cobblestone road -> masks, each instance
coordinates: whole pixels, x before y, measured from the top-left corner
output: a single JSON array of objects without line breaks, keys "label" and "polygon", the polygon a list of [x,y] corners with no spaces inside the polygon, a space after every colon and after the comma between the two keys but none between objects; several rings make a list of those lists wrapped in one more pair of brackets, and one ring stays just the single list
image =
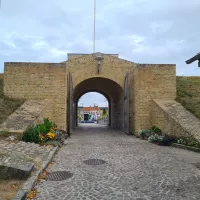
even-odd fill
[{"label": "cobblestone road", "polygon": [[[112,130],[102,126],[97,129],[97,125],[93,125],[89,128],[86,126],[79,127],[69,140],[69,143],[61,149],[55,158],[56,162],[51,169],[51,171],[65,170],[74,173],[73,177],[64,181],[45,181],[37,186],[40,190],[37,200],[79,200],[77,199],[98,200],[102,199],[105,200],[158,200],[200,200],[200,170],[194,164],[200,162],[200,154],[171,147],[161,147],[124,134],[123,132]],[[84,164],[83,160],[96,158],[105,160],[108,163],[98,166],[92,166]]]}]

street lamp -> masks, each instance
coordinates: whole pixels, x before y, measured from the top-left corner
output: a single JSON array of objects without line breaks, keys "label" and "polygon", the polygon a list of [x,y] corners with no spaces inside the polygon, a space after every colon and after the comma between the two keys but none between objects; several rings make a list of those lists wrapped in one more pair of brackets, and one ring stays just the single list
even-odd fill
[{"label": "street lamp", "polygon": [[200,53],[197,54],[185,62],[188,64],[192,64],[191,63],[198,60],[198,67],[200,67]]}]

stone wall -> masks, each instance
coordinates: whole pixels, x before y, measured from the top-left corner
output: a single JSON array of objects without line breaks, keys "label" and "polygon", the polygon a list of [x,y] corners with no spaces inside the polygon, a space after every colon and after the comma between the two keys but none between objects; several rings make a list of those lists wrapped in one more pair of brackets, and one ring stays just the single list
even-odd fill
[{"label": "stone wall", "polygon": [[121,59],[120,59],[115,56],[103,55],[103,60],[100,68],[100,72],[98,75],[97,70],[97,60],[96,62],[95,57],[93,54],[91,54],[83,56],[70,56],[67,62],[67,70],[69,70],[72,74],[73,84],[74,88],[80,83],[85,80],[90,78],[97,77],[101,77],[109,79],[114,81],[118,84],[123,88],[124,86],[124,81],[125,75],[127,71],[131,71],[136,65],[135,63]]},{"label": "stone wall", "polygon": [[53,99],[54,101],[52,108],[53,112],[53,121],[57,124],[59,128],[66,129],[66,94],[67,90],[66,73],[66,63],[5,63],[4,72],[4,93],[5,95],[13,98],[32,99],[36,100],[41,99]]},{"label": "stone wall", "polygon": [[192,114],[188,111],[179,103],[175,101],[171,100],[153,100],[152,111],[152,124],[160,128],[165,132],[170,135],[178,137],[194,137],[198,140],[200,140],[200,120],[198,119]]},{"label": "stone wall", "polygon": [[150,128],[152,125],[151,117],[152,99],[172,99],[172,100],[176,98],[176,72],[175,65],[157,65],[151,64],[153,65],[145,64],[138,64],[134,71],[130,73],[131,78],[130,82],[131,94],[130,98],[131,108],[130,112],[131,120],[131,125],[132,131],[137,132],[142,129]]}]

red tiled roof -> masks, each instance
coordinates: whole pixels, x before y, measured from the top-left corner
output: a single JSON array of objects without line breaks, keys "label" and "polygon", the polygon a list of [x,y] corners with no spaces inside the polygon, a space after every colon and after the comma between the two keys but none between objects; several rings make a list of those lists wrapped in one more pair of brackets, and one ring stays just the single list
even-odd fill
[{"label": "red tiled roof", "polygon": [[83,107],[82,111],[87,112],[94,111],[98,111],[99,110],[98,106],[93,106],[95,107]]}]

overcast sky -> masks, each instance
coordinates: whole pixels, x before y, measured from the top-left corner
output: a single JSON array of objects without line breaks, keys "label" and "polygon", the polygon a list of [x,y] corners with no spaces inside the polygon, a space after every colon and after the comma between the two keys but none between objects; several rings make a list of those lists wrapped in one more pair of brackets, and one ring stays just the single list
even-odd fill
[{"label": "overcast sky", "polygon": [[[187,66],[184,61],[197,54],[200,50],[200,0],[101,0],[97,0],[97,26],[96,30],[97,34],[96,50],[105,53],[119,53],[121,58],[140,63],[171,63],[177,65],[177,75],[200,75],[200,70],[197,66],[197,62]],[[67,53],[92,53],[93,37],[93,0],[2,0],[0,12],[0,73],[2,73],[5,60],[7,61],[58,62],[63,61],[67,59]]]},{"label": "overcast sky", "polygon": [[78,103],[79,106],[93,106],[95,105],[101,107],[108,107],[108,102],[106,98],[102,95],[98,93],[94,92],[91,92],[87,93],[81,97]]}]

